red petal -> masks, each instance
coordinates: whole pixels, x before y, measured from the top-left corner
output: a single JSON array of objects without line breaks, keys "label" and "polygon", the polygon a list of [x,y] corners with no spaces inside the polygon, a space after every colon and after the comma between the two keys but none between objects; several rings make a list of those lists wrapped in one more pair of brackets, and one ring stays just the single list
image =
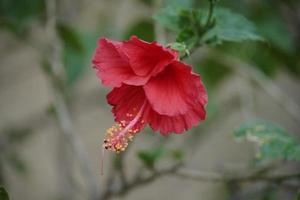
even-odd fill
[{"label": "red petal", "polygon": [[97,76],[101,79],[103,84],[107,86],[120,87],[123,82],[134,85],[142,85],[148,80],[143,77],[137,77],[134,73],[129,65],[127,56],[120,50],[121,44],[120,42],[112,41],[104,38],[99,40],[98,44],[98,48],[97,48],[92,62],[97,70]]},{"label": "red petal", "polygon": [[139,76],[149,77],[149,76],[158,74],[160,72],[173,60],[178,58],[178,54],[175,52],[167,49],[155,42],[151,43],[146,42],[139,39],[135,36],[132,36],[129,41],[125,42],[122,48],[129,59],[130,65],[134,72]]},{"label": "red petal", "polygon": [[193,109],[189,110],[184,114],[175,116],[170,116],[162,115],[153,110],[150,106],[148,106],[145,111],[145,117],[146,121],[151,127],[154,131],[158,131],[163,135],[167,135],[171,133],[175,133],[178,134],[183,133],[183,131],[187,130],[198,124],[201,121],[205,119],[206,114],[205,110],[203,106],[197,107]]},{"label": "red petal", "polygon": [[203,108],[207,101],[207,95],[204,87],[199,76],[191,72],[191,67],[185,64],[178,61],[173,61],[164,71],[155,77],[151,78],[148,83],[144,85],[144,89],[146,96],[154,110],[161,115],[172,116],[184,115],[192,110],[199,108]]},{"label": "red petal", "polygon": [[[114,113],[115,117],[115,121],[119,122],[124,121],[129,122],[136,114],[141,108],[143,104],[146,100],[144,92],[142,87],[140,86],[132,86],[123,84],[122,86],[118,88],[114,88],[107,96],[107,102],[113,106],[112,112]],[[139,121],[141,122],[143,119],[143,115]],[[142,124],[138,123],[137,126],[142,126]]]}]

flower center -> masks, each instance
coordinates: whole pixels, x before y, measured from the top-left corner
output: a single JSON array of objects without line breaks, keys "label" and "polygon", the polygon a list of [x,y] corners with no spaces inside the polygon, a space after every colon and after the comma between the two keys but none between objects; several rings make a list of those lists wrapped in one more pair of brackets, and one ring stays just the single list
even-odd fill
[{"label": "flower center", "polygon": [[145,101],[138,112],[136,112],[137,108],[133,108],[133,113],[126,113],[126,120],[123,120],[117,123],[111,127],[112,128],[107,129],[106,134],[104,141],[103,148],[114,151],[118,153],[125,150],[128,145],[128,141],[132,141],[134,135],[140,131],[140,126],[135,126],[139,123],[143,124],[145,120],[141,120],[142,115],[145,107],[146,101]]}]

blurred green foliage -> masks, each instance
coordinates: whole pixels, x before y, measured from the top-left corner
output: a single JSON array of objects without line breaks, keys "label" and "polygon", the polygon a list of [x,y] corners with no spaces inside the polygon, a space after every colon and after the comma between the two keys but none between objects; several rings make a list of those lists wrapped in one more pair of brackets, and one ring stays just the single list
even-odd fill
[{"label": "blurred green foliage", "polygon": [[142,150],[138,151],[137,155],[138,157],[142,162],[145,166],[151,169],[153,169],[155,165],[155,164],[166,152],[165,148],[161,147],[157,147],[159,148],[155,148],[148,150]]},{"label": "blurred green foliage", "polygon": [[150,169],[154,169],[157,162],[164,157],[165,158],[170,158],[176,163],[181,163],[184,159],[185,154],[184,153],[181,149],[167,149],[164,145],[160,145],[160,146],[153,147],[152,149],[145,150],[141,150],[137,152],[137,156],[139,159],[143,164],[145,166]]},{"label": "blurred green foliage", "polygon": [[[33,132],[28,128],[8,128],[4,130],[0,140],[3,141],[0,146],[1,151],[0,158],[0,165],[6,164],[17,172],[21,174],[25,174],[28,170],[27,171],[27,166],[21,157],[21,155],[19,154],[17,146],[26,141],[31,136]],[[3,168],[1,167],[0,167],[1,170]]]},{"label": "blurred green foliage", "polygon": [[27,165],[26,165],[24,160],[20,157],[19,153],[14,151],[10,151],[12,152],[8,152],[5,157],[7,162],[5,163],[9,164],[9,166],[17,172],[24,175],[24,174],[28,172],[28,170]]},{"label": "blurred green foliage", "polygon": [[200,74],[201,74],[203,81],[208,88],[208,90],[213,89],[215,89],[221,82],[225,77],[231,73],[231,70],[226,66],[216,62],[214,59],[208,58],[201,61],[201,65],[197,66],[196,67],[195,71]]},{"label": "blurred green foliage", "polygon": [[0,186],[0,200],[9,200],[9,197],[7,191],[3,188],[5,187]]},{"label": "blurred green foliage", "polygon": [[148,6],[152,6],[153,4],[153,0],[137,0]]},{"label": "blurred green foliage", "polygon": [[0,3],[0,28],[5,28],[9,30],[18,36],[23,37],[27,30],[29,25],[34,21],[40,20],[44,18],[45,4],[44,0],[1,0]]},{"label": "blurred green foliage", "polygon": [[[167,6],[156,13],[154,19],[171,31],[177,36],[176,42],[185,43],[189,50],[204,44],[211,45],[219,49],[223,52],[229,53],[253,64],[265,74],[271,77],[275,76],[281,67],[285,67],[294,75],[300,75],[300,52],[298,43],[290,32],[286,18],[280,11],[280,4],[276,2],[271,3],[267,0],[250,3],[246,1],[219,1],[215,5],[214,11],[210,23],[207,25],[209,5],[206,1],[188,1],[187,6],[178,6],[175,2],[170,4],[164,4]],[[208,76],[209,80],[214,70],[214,65],[206,65],[208,71],[213,71]],[[241,41],[262,41],[253,43]],[[283,4],[290,4],[295,3],[287,1]],[[213,78],[215,81],[220,82],[221,79]],[[236,13],[243,13],[243,16]],[[222,43],[223,45],[215,46]]]},{"label": "blurred green foliage", "polygon": [[258,33],[253,23],[249,21],[244,17],[229,10],[224,8],[220,8],[212,10],[202,9],[188,9],[168,7],[162,10],[153,18],[164,26],[177,33],[177,42],[182,42],[186,44],[190,49],[198,47],[203,44],[222,44],[223,41],[240,42],[245,40],[262,41],[263,39]]},{"label": "blurred green foliage", "polygon": [[81,34],[75,28],[68,24],[64,23],[58,23],[57,28],[57,32],[59,36],[63,43],[63,57],[64,67],[66,74],[67,85],[73,85],[80,77],[83,73],[89,59],[87,56],[88,54],[87,50],[89,43],[87,36],[88,37],[87,35]]},{"label": "blurred green foliage", "polygon": [[[231,1],[219,1],[222,6],[230,7],[235,10],[243,14],[254,22],[258,30],[266,40],[268,42],[264,44],[246,45],[240,43],[241,47],[235,46],[236,50],[240,48],[251,53],[247,56],[243,56],[249,61],[250,60],[257,64],[257,67],[263,71],[266,75],[273,76],[279,71],[280,67],[285,67],[295,76],[299,76],[300,72],[300,51],[299,38],[293,37],[296,34],[300,35],[299,31],[293,33],[290,26],[293,26],[291,19],[297,22],[297,18],[295,18],[297,10],[296,7],[299,2],[293,0],[281,1],[262,0],[253,2],[241,1],[237,2]],[[282,7],[289,9],[289,13],[283,13]],[[252,53],[257,53],[254,58]]]},{"label": "blurred green foliage", "polygon": [[[45,11],[45,0],[0,0],[0,28],[9,30],[10,31],[21,39],[26,39],[28,30],[30,27],[30,25],[36,22],[41,24],[44,22],[46,14]],[[87,47],[91,47],[91,41],[88,34],[82,34],[68,23],[64,23],[59,21],[57,25],[57,33],[63,44],[63,58],[64,66],[66,73],[66,85],[69,86],[73,85],[80,77],[83,73],[86,66],[89,61],[88,53],[92,53],[87,50]],[[43,60],[42,66],[45,67],[45,63]],[[94,37],[92,42],[94,43]],[[94,48],[88,48],[89,50]]]},{"label": "blurred green foliage", "polygon": [[154,30],[154,26],[152,22],[148,20],[142,20],[140,21],[139,21],[132,26],[128,28],[128,29],[124,35],[124,39],[128,39],[133,35],[135,35],[142,39],[146,41],[151,42],[154,40],[155,40]]},{"label": "blurred green foliage", "polygon": [[76,52],[81,53],[85,52],[84,51],[84,47],[81,40],[79,33],[72,27],[69,25],[65,23],[58,23],[57,26],[57,31],[59,36],[63,42],[66,48],[69,48]]},{"label": "blurred green foliage", "polygon": [[211,29],[206,32],[201,40],[207,43],[211,41],[221,45],[223,41],[238,42],[249,40],[254,41],[264,41],[263,37],[258,33],[256,28],[254,24],[241,15],[224,8],[216,8],[213,14],[213,20],[215,20],[214,24]]},{"label": "blurred green foliage", "polygon": [[184,152],[183,151],[179,149],[175,149],[175,150],[170,151],[171,156],[174,160],[178,162],[182,162],[184,158]]},{"label": "blurred green foliage", "polygon": [[253,120],[242,124],[239,128],[234,131],[234,136],[238,141],[243,139],[248,140],[254,142],[259,146],[259,150],[256,156],[256,158],[260,161],[271,159],[280,159],[278,158],[289,160],[300,160],[300,145],[297,140],[288,134],[284,129],[273,123],[262,120]]}]

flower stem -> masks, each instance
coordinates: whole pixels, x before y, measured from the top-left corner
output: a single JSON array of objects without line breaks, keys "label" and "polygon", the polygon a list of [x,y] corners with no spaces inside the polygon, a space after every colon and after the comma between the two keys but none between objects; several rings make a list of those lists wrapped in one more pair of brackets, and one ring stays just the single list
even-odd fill
[{"label": "flower stem", "polygon": [[214,7],[215,1],[213,0],[209,0],[209,10],[207,19],[205,27],[207,28],[208,27],[211,25],[212,15],[213,17]]}]

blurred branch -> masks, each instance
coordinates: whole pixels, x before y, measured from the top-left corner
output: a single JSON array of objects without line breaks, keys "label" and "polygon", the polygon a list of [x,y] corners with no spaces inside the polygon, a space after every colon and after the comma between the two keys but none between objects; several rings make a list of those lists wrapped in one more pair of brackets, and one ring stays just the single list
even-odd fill
[{"label": "blurred branch", "polygon": [[254,96],[251,85],[247,84],[247,82],[243,79],[240,77],[236,77],[236,85],[239,95],[241,104],[240,108],[242,112],[242,114],[245,120],[250,119],[254,117],[254,101],[253,96]]},{"label": "blurred branch", "polygon": [[257,173],[248,173],[237,175],[229,175],[231,176],[220,174],[221,173],[210,172],[206,172],[188,169],[182,169],[176,171],[175,175],[183,178],[192,179],[198,181],[222,182],[234,181],[239,182],[246,182],[263,181],[274,182],[279,183],[285,180],[296,178],[300,178],[300,172],[293,173],[289,174],[263,175],[265,174]]},{"label": "blurred branch", "polygon": [[160,178],[163,176],[172,174],[176,172],[181,165],[180,163],[178,164],[176,164],[168,168],[160,170],[154,170],[151,175],[147,176],[143,176],[141,170],[133,179],[127,183],[125,187],[121,187],[120,189],[108,191],[105,192],[100,199],[102,200],[106,200],[111,198],[115,196],[121,196],[126,194],[133,190],[150,183],[154,181],[158,178]]},{"label": "blurred branch", "polygon": [[287,174],[281,174],[267,175],[264,173],[273,168],[269,166],[258,169],[251,172],[241,173],[236,172],[228,175],[220,173],[212,172],[201,171],[183,168],[182,163],[178,163],[166,169],[158,170],[154,169],[151,174],[147,176],[143,176],[143,172],[142,170],[137,173],[131,181],[121,187],[114,190],[106,190],[100,199],[105,200],[109,199],[115,196],[121,196],[126,194],[133,190],[152,182],[159,178],[166,175],[171,176],[177,176],[181,178],[189,179],[197,181],[212,182],[253,182],[260,181],[276,183],[280,183],[287,180],[298,178],[300,178],[300,172],[298,172]]},{"label": "blurred branch", "polygon": [[281,14],[285,20],[285,21],[290,33],[292,34],[294,41],[295,47],[299,49],[300,47],[300,15],[299,13],[300,5],[298,1],[286,1],[279,0],[275,1],[277,2],[276,4],[278,7]]},{"label": "blurred branch", "polygon": [[127,179],[125,171],[125,167],[124,163],[125,155],[127,154],[126,152],[128,151],[124,152],[121,155],[120,153],[119,160],[119,172],[122,185],[125,187],[127,186]]},{"label": "blurred branch", "polygon": [[54,100],[54,106],[57,118],[61,131],[65,138],[71,145],[72,149],[77,157],[81,164],[83,174],[87,182],[90,193],[90,198],[96,200],[98,191],[97,183],[93,174],[89,163],[87,154],[81,141],[79,137],[75,132],[74,128],[68,108],[64,96],[63,91],[57,87],[57,82],[60,82],[63,78],[64,73],[61,55],[62,46],[56,32],[56,0],[46,0],[47,17],[46,28],[48,36],[49,48],[48,59],[49,64],[53,74],[48,74],[49,80],[53,88]]}]

